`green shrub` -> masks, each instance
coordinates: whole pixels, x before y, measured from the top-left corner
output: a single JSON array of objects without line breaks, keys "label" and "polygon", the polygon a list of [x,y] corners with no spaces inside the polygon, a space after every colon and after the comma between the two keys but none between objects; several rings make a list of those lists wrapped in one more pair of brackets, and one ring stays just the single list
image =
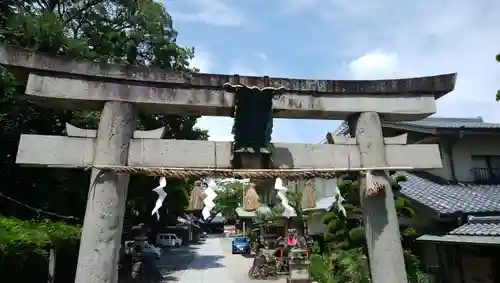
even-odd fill
[{"label": "green shrub", "polygon": [[[320,283],[366,283],[370,282],[370,275],[367,257],[365,234],[362,222],[362,217],[345,217],[334,209],[333,212],[323,213],[322,222],[327,228],[324,234],[324,248],[314,248],[315,254],[311,255],[310,272],[312,279]],[[359,182],[351,179],[352,180],[345,180],[339,185],[339,189],[342,195],[347,199],[347,203],[343,205],[347,212],[351,215],[361,214],[362,210],[357,206],[359,203]],[[414,283],[426,283],[430,282],[428,276],[420,270],[418,258],[409,251],[405,249],[404,254],[409,282]],[[410,201],[402,197],[395,197],[396,209],[399,216],[408,217],[413,217],[415,213],[411,205]],[[393,190],[400,190],[399,182],[403,182],[407,180],[406,176],[398,176],[390,181]],[[402,233],[402,237],[413,237],[418,233],[412,228],[405,228]],[[324,254],[318,254],[321,249]]]},{"label": "green shrub", "polygon": [[81,228],[78,226],[70,225],[63,222],[52,222],[48,220],[37,221],[33,220],[20,220],[15,218],[0,216],[0,257],[25,254],[33,252],[43,254],[50,248],[56,246],[60,243],[71,241],[75,241],[79,239],[81,234]]}]

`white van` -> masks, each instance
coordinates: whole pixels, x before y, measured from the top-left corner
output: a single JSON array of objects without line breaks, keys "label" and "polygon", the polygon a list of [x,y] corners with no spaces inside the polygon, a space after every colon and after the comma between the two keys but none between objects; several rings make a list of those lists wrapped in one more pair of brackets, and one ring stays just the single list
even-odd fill
[{"label": "white van", "polygon": [[183,245],[183,241],[181,238],[174,234],[170,233],[159,233],[156,238],[156,242],[158,246],[163,247],[163,246],[170,247],[175,247],[177,248]]}]

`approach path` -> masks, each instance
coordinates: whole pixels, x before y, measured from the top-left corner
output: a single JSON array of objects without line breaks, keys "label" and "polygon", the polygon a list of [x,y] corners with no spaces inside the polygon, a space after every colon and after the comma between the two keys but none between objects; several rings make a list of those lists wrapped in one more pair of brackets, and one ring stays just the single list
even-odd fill
[{"label": "approach path", "polygon": [[[231,244],[230,239],[222,238],[207,238],[204,243],[185,251],[187,253],[191,252],[194,253],[193,259],[190,264],[164,275],[164,282],[195,283],[272,283],[270,282],[278,283],[285,282],[285,278],[278,280],[249,280],[247,273],[252,264],[253,259],[245,257],[241,255],[231,255]],[[174,260],[177,256],[172,254]],[[166,258],[171,257],[167,253]],[[161,268],[161,264],[158,266]]]}]

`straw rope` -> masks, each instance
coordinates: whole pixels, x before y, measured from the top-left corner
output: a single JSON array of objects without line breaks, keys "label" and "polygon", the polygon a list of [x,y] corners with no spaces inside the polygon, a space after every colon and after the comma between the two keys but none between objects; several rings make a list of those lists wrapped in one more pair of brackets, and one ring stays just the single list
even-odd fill
[{"label": "straw rope", "polygon": [[255,185],[254,183],[250,183],[246,186],[243,201],[243,209],[246,211],[256,211],[259,209],[260,205],[260,198],[257,192],[256,193]]},{"label": "straw rope", "polygon": [[201,210],[205,207],[203,200],[205,196],[204,195],[202,187],[202,182],[200,181],[195,181],[191,193],[189,200],[188,209],[186,210],[191,211]]},{"label": "straw rope", "polygon": [[318,178],[325,179],[335,179],[335,172],[356,171],[389,170],[410,170],[414,168],[377,167],[355,168],[333,168],[311,169],[239,169],[209,168],[204,169],[196,168],[175,168],[153,167],[114,166],[103,166],[90,166],[93,168],[104,171],[119,173],[138,174],[152,176],[157,176],[181,179],[192,178],[218,177],[225,178],[232,178],[271,179],[280,178],[289,180]]},{"label": "straw rope", "polygon": [[362,171],[361,176],[365,177],[366,187],[366,194],[369,196],[375,196],[380,194],[385,191],[386,187],[384,183],[376,179],[377,177],[370,171],[367,172],[363,172]]},{"label": "straw rope", "polygon": [[301,206],[302,209],[312,209],[316,208],[316,198],[315,191],[312,180],[307,180],[305,183],[305,187],[302,193]]}]

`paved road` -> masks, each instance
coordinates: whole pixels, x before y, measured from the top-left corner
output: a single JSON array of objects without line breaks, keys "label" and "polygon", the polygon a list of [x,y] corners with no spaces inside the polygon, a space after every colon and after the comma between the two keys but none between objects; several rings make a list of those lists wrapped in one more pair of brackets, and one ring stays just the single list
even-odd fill
[{"label": "paved road", "polygon": [[250,283],[273,282],[278,283],[285,282],[285,280],[268,281],[252,280],[248,278],[247,273],[252,263],[253,259],[245,257],[241,255],[231,255],[230,239],[209,238],[202,244],[198,245],[165,252],[164,258],[160,260],[158,266],[164,277],[164,282],[193,283]]},{"label": "paved road", "polygon": [[158,260],[156,265],[159,271],[162,275],[164,280],[160,283],[167,282],[175,282],[179,281],[180,274],[184,273],[189,267],[189,266],[193,261],[197,253],[199,245],[190,245],[192,246],[177,248],[167,249],[163,251],[163,257],[159,260]]}]

